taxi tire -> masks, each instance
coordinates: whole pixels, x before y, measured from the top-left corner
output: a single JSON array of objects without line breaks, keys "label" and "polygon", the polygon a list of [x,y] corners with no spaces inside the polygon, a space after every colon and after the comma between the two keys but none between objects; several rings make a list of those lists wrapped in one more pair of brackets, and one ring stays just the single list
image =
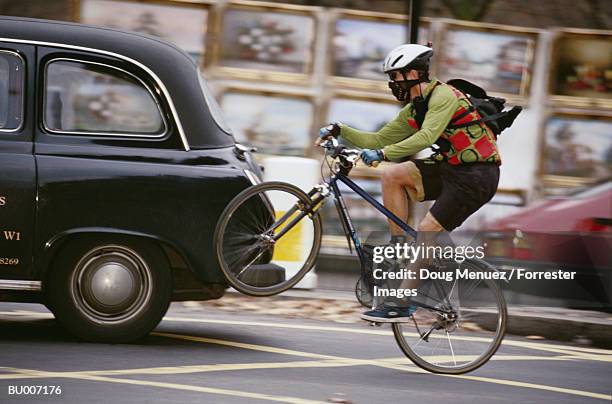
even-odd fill
[{"label": "taxi tire", "polygon": [[[87,236],[69,241],[59,252],[48,275],[45,287],[48,301],[58,322],[79,339],[94,342],[121,343],[131,342],[145,336],[156,327],[166,313],[170,303],[173,289],[171,268],[165,255],[159,247],[149,241],[133,238],[124,238],[100,236]],[[75,280],[77,273],[82,273],[82,264],[92,251],[97,252],[101,249],[105,251],[131,254],[130,260],[138,261],[145,277],[148,281],[146,296],[138,301],[132,315],[123,320],[113,321],[105,321],[105,318],[92,316],[84,306],[77,286],[75,289]],[[122,286],[117,281],[114,286]],[[99,271],[89,278],[95,277]]]}]

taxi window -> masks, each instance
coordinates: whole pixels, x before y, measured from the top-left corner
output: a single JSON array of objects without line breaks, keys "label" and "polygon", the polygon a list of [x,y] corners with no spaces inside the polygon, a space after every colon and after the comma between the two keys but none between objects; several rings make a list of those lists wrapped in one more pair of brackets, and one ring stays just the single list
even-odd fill
[{"label": "taxi window", "polygon": [[0,50],[0,131],[5,132],[15,131],[20,128],[23,120],[23,102],[24,72],[25,66],[22,58],[13,52]]},{"label": "taxi window", "polygon": [[47,64],[45,83],[44,125],[48,131],[66,134],[144,136],[161,137],[166,133],[167,127],[157,100],[143,82],[131,74],[117,68],[96,63],[61,59],[57,59]]}]

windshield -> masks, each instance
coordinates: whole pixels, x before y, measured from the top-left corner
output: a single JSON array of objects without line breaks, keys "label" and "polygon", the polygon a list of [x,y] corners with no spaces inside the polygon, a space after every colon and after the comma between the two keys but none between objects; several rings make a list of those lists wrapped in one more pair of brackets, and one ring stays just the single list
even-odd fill
[{"label": "windshield", "polygon": [[204,77],[203,73],[198,69],[198,76],[200,84],[201,89],[203,93],[205,100],[213,118],[218,126],[225,132],[229,135],[233,135],[231,129],[225,120],[223,112],[214,97],[208,86]]},{"label": "windshield", "polygon": [[606,182],[592,186],[587,188],[583,188],[578,192],[571,194],[574,198],[587,198],[606,192],[612,188],[612,181],[607,180]]},{"label": "windshield", "polygon": [[570,188],[562,190],[550,196],[554,199],[560,197],[562,198],[566,198],[570,197],[574,199],[581,198],[589,198],[608,191],[612,188],[612,181],[608,178],[599,181],[593,184],[589,184],[575,188]]}]

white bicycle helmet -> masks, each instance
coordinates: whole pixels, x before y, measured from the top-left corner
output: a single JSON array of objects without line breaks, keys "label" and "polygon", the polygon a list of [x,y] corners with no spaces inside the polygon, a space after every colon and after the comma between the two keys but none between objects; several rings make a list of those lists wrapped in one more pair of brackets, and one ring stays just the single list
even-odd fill
[{"label": "white bicycle helmet", "polygon": [[408,70],[413,69],[423,71],[427,71],[429,67],[429,60],[433,54],[433,50],[429,47],[416,44],[405,44],[397,47],[390,51],[383,63],[383,72],[386,73],[397,70]]}]

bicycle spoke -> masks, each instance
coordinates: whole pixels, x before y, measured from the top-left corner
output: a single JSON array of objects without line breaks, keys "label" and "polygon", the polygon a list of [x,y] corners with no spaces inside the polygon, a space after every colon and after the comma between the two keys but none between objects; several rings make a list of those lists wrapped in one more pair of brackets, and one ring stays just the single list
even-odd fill
[{"label": "bicycle spoke", "polygon": [[457,364],[453,348],[451,341],[450,336],[448,331],[446,331],[446,335],[448,340],[449,345],[453,360],[455,367]]},{"label": "bicycle spoke", "polygon": [[471,287],[467,290],[466,294],[466,298],[470,296],[471,294],[478,286],[482,281],[483,280],[476,280],[476,283],[475,281]]},{"label": "bicycle spoke", "polygon": [[249,249],[244,252],[236,259],[232,261],[232,267],[234,266],[233,264],[238,264],[240,263],[252,253],[252,251],[256,250],[259,247],[255,246],[251,246]]},{"label": "bicycle spoke", "polygon": [[236,275],[239,278],[256,260],[260,258],[264,251],[261,251],[249,264]]},{"label": "bicycle spoke", "polygon": [[[455,278],[448,286],[441,285],[442,281],[424,285],[419,288],[419,296],[424,299],[443,300],[438,307],[421,305],[417,314],[419,322],[415,322],[415,328],[428,329],[424,332],[412,333],[394,326],[394,334],[403,351],[419,366],[428,370],[442,373],[459,374],[473,370],[485,363],[498,348],[502,338],[506,320],[505,307],[501,291],[494,281],[462,279]],[[468,325],[482,314],[495,317],[494,329],[485,329]],[[438,308],[448,304],[452,305],[452,310],[438,311]],[[478,267],[468,267],[474,271],[481,269]],[[425,339],[430,343],[424,344]]]},{"label": "bicycle spoke", "polygon": [[246,189],[229,203],[219,220],[215,237],[217,252],[221,268],[230,285],[240,292],[258,296],[268,296],[279,293],[291,287],[313,267],[320,244],[321,232],[321,219],[319,215],[307,216],[308,219],[296,215],[298,202],[306,204],[308,197],[304,192],[292,185],[281,183],[262,183]]},{"label": "bicycle spoke", "polygon": [[[424,340],[425,340],[425,337],[430,335],[433,330],[435,329],[436,325],[432,325],[430,329],[424,333],[420,335],[420,337],[416,344],[415,344],[414,348],[417,348],[420,343]],[[418,327],[417,328],[418,330]]]}]

